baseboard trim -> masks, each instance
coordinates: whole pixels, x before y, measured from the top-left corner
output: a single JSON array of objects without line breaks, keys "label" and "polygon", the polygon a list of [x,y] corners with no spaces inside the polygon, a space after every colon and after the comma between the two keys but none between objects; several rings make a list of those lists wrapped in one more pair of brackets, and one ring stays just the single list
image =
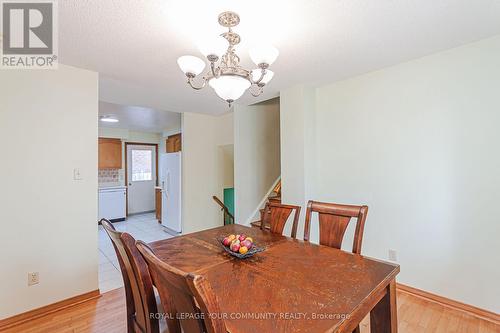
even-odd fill
[{"label": "baseboard trim", "polygon": [[454,300],[412,287],[399,283],[397,283],[397,289],[402,292],[433,302],[437,303],[444,306],[452,309],[461,311],[481,319],[483,319],[494,323],[500,325],[500,314],[496,313]]},{"label": "baseboard trim", "polygon": [[28,321],[36,319],[52,313],[58,311],[74,306],[93,299],[99,298],[101,295],[99,289],[93,291],[79,295],[45,306],[26,312],[4,319],[0,320],[0,331],[10,328],[14,326],[19,325]]},{"label": "baseboard trim", "polygon": [[[4,319],[0,320],[0,331],[4,330],[31,320],[42,317],[51,313],[65,309],[99,297],[101,296],[99,289],[76,296],[42,307],[23,313]],[[500,314],[496,313],[438,295],[416,288],[399,283],[397,283],[397,289],[402,292],[439,304],[452,309],[464,312],[471,315],[491,322],[500,325]]]}]

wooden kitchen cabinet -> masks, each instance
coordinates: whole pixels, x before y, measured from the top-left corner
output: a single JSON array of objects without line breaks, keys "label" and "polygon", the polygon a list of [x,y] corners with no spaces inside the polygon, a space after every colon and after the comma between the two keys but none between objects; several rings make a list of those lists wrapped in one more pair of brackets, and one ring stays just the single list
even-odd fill
[{"label": "wooden kitchen cabinet", "polygon": [[120,139],[104,138],[99,138],[98,152],[98,169],[122,169],[122,142]]},{"label": "wooden kitchen cabinet", "polygon": [[178,152],[182,150],[182,140],[181,133],[180,133],[173,135],[169,136],[166,140],[166,151],[167,153],[171,153]]},{"label": "wooden kitchen cabinet", "polygon": [[161,223],[162,209],[162,192],[161,188],[156,188],[155,191],[155,200],[156,206],[155,204],[156,210],[156,218],[158,221],[158,223]]}]

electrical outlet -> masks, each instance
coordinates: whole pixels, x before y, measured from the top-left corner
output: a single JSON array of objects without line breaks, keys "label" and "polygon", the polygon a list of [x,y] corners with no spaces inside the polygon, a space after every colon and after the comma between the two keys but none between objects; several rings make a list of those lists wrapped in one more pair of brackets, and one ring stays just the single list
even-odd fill
[{"label": "electrical outlet", "polygon": [[389,260],[396,262],[397,260],[397,251],[393,249],[389,249],[388,254]]},{"label": "electrical outlet", "polygon": [[30,286],[35,285],[39,283],[39,272],[29,272],[28,275],[28,286]]}]

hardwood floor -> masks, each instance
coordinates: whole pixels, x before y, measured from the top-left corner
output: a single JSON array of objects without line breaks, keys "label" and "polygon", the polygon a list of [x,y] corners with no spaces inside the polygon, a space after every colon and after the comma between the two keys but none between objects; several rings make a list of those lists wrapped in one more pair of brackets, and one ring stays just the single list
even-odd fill
[{"label": "hardwood floor", "polygon": [[[452,309],[433,302],[427,301],[404,292],[398,291],[397,295],[398,317],[398,328],[400,333],[496,333],[500,333],[500,324],[497,325],[491,322],[477,318],[463,312]],[[361,322],[361,333],[369,333],[369,318],[367,317]]]},{"label": "hardwood floor", "polygon": [[[3,333],[67,333],[71,332],[126,333],[125,312],[125,302],[124,289],[120,288],[103,294],[100,298],[60,311],[39,319],[0,332]],[[453,310],[432,302],[427,301],[405,293],[398,291],[398,307],[399,333],[420,333],[424,332],[435,333],[500,333],[500,326],[487,321],[476,318],[459,311]],[[368,316],[361,324],[361,333],[369,333],[369,321]]]},{"label": "hardwood floor", "polygon": [[85,332],[126,333],[126,310],[124,289],[120,288],[105,293],[99,298],[49,315],[2,331],[2,333],[62,333]]}]

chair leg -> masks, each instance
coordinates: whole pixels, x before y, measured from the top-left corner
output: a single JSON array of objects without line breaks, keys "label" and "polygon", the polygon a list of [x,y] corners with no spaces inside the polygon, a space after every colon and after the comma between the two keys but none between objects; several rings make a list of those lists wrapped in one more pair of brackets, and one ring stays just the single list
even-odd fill
[{"label": "chair leg", "polygon": [[132,316],[128,315],[127,318],[127,333],[136,333],[135,325],[134,324],[134,320]]},{"label": "chair leg", "polygon": [[353,331],[352,333],[360,333],[360,329],[359,324]]}]

